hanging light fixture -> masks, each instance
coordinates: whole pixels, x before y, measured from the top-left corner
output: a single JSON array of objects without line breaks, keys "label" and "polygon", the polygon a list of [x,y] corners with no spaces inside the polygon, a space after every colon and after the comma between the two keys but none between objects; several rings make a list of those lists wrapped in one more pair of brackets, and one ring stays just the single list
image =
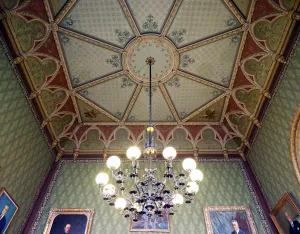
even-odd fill
[{"label": "hanging light fixture", "polygon": [[[113,206],[123,214],[125,218],[133,217],[133,221],[137,221],[138,214],[146,215],[150,218],[155,215],[159,216],[163,216],[163,212],[173,215],[177,208],[185,202],[190,203],[199,189],[198,184],[203,180],[203,175],[201,171],[197,169],[195,160],[191,158],[186,158],[182,164],[183,168],[188,174],[173,172],[172,162],[175,158],[177,154],[176,150],[172,147],[166,147],[162,153],[165,160],[165,170],[160,179],[156,177],[155,173],[160,171],[156,168],[152,168],[152,161],[157,152],[154,139],[154,127],[152,121],[152,66],[155,62],[154,57],[148,57],[145,62],[149,65],[150,71],[149,104],[149,124],[146,129],[147,137],[144,149],[143,154],[148,160],[148,166],[145,170],[145,174],[141,176],[138,173],[140,169],[138,160],[142,154],[141,150],[135,146],[130,147],[127,151],[126,155],[131,161],[131,173],[126,173],[118,169],[121,164],[120,158],[116,156],[109,157],[107,161],[107,167],[111,170],[113,178],[118,186],[118,188],[112,184],[108,184],[109,176],[105,173],[99,173],[96,178],[96,182],[100,188],[100,194],[104,200],[108,201],[109,205]],[[132,180],[134,185],[129,191],[126,187],[128,180]]]}]

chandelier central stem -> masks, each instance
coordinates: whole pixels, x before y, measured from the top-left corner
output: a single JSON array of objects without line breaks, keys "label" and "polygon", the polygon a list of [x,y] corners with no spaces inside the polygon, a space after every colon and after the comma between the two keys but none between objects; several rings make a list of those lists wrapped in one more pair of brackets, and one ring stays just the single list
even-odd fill
[{"label": "chandelier central stem", "polygon": [[155,59],[154,58],[150,56],[151,57],[147,57],[146,61],[146,64],[150,65],[149,66],[150,72],[149,77],[150,81],[149,94],[149,125],[152,126],[152,65],[154,65],[155,61]]}]

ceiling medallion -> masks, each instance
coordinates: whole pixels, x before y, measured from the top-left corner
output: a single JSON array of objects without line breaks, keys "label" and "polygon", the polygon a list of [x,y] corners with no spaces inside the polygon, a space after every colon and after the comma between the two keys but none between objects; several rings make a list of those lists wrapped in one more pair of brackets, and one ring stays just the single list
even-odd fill
[{"label": "ceiling medallion", "polygon": [[130,44],[129,44],[125,50],[123,64],[124,68],[129,71],[129,75],[137,82],[147,85],[150,83],[148,75],[149,71],[149,67],[145,63],[146,58],[150,56],[155,58],[157,64],[153,67],[152,76],[152,84],[154,85],[167,80],[171,78],[175,72],[178,67],[179,63],[179,55],[174,45],[168,40],[164,38],[157,36],[152,35],[150,36],[143,36],[135,40]]}]

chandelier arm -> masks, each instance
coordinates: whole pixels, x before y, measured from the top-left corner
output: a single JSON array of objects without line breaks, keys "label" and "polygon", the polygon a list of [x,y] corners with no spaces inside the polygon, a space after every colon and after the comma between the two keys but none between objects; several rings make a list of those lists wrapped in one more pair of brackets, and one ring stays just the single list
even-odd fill
[{"label": "chandelier arm", "polygon": [[132,201],[127,195],[126,197],[125,193],[123,189],[121,192],[122,197],[130,203],[130,205],[132,205]]}]

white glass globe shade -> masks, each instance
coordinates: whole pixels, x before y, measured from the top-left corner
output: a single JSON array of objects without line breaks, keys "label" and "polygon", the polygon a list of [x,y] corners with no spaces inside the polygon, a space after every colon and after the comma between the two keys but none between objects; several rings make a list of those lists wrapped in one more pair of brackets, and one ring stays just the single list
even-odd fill
[{"label": "white glass globe shade", "polygon": [[185,158],[182,164],[184,169],[185,170],[189,172],[195,169],[196,169],[196,163],[194,159],[190,158],[186,158],[186,160]]},{"label": "white glass globe shade", "polygon": [[104,186],[103,190],[103,194],[106,196],[113,196],[115,193],[115,186],[111,184],[108,184]]},{"label": "white glass globe shade", "polygon": [[163,151],[163,157],[167,160],[172,160],[176,157],[177,153],[175,149],[176,148],[170,147],[166,147]]},{"label": "white glass globe shade", "polygon": [[197,182],[201,182],[203,179],[203,175],[202,171],[201,171],[197,169],[195,170],[194,170],[189,174],[191,175],[189,175],[192,181]]},{"label": "white glass globe shade", "polygon": [[138,211],[136,212],[141,212],[142,210],[142,206],[138,203],[134,203],[134,208]]},{"label": "white glass globe shade", "polygon": [[96,177],[96,183],[101,186],[103,186],[107,184],[109,180],[109,176],[105,173],[99,173]]},{"label": "white glass globe shade", "polygon": [[141,151],[138,147],[134,146],[133,146],[129,148],[128,149],[126,154],[129,159],[133,161],[138,159],[141,155]]},{"label": "white glass globe shade", "polygon": [[189,182],[188,185],[187,183],[186,192],[191,194],[193,193],[197,193],[199,189],[199,187],[197,183],[195,182]]},{"label": "white glass globe shade", "polygon": [[179,205],[183,204],[184,200],[183,196],[180,194],[176,194],[173,196],[173,200],[172,201],[174,205]]},{"label": "white glass globe shade", "polygon": [[114,170],[120,167],[121,162],[119,157],[116,156],[112,156],[108,158],[107,163],[107,167],[111,169],[112,170]]},{"label": "white glass globe shade", "polygon": [[115,202],[115,208],[118,210],[123,210],[126,206],[126,200],[123,198],[117,198],[117,200]]}]

